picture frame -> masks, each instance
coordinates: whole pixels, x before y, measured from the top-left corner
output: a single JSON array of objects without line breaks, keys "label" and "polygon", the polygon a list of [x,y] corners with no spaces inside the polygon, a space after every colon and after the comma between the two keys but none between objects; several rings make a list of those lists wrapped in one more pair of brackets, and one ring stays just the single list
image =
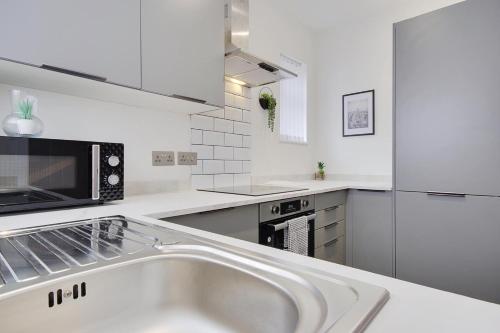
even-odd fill
[{"label": "picture frame", "polygon": [[343,95],[342,99],[343,105],[342,110],[343,114],[342,118],[343,128],[343,137],[375,135],[375,89]]}]

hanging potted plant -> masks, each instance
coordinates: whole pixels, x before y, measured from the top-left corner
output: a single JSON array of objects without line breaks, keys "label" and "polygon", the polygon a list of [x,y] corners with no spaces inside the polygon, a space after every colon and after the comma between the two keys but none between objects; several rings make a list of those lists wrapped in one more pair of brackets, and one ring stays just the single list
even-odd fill
[{"label": "hanging potted plant", "polygon": [[276,109],[277,103],[276,99],[273,95],[272,91],[268,88],[269,92],[263,92],[261,91],[259,98],[259,103],[262,108],[263,109],[268,111],[268,127],[272,130],[270,131],[274,132],[275,119],[276,115]]}]

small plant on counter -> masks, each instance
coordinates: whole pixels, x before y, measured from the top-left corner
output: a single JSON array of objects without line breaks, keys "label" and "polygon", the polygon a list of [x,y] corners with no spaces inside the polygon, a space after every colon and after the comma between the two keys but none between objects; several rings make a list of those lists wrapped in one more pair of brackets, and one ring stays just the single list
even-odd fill
[{"label": "small plant on counter", "polygon": [[271,94],[273,93],[262,93],[259,98],[259,102],[261,106],[263,109],[268,111],[268,126],[271,130],[273,133],[274,131],[276,112],[276,108],[277,104],[276,98]]},{"label": "small plant on counter", "polygon": [[324,162],[320,161],[319,163],[318,161],[318,172],[315,178],[318,179],[324,180],[325,178],[325,170],[326,164]]}]

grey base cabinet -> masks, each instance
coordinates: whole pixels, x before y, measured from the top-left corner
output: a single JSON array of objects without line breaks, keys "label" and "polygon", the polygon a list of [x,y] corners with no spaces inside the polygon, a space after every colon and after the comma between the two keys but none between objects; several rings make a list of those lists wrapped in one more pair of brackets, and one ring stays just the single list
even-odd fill
[{"label": "grey base cabinet", "polygon": [[396,197],[396,277],[405,280],[448,291],[462,294],[479,299],[500,303],[500,197],[490,197],[469,196],[461,197],[435,196],[422,193],[397,192]]},{"label": "grey base cabinet", "polygon": [[347,249],[348,257],[348,263],[354,267],[368,271],[389,276],[393,276],[393,241],[394,237],[393,230],[393,216],[392,195],[392,191],[372,191],[350,190],[348,194],[347,206],[348,210],[347,220],[348,228],[348,245]]},{"label": "grey base cabinet", "polygon": [[315,196],[316,219],[315,220],[315,258],[342,264],[346,264],[345,237],[345,213],[346,191],[338,191],[319,194]]},{"label": "grey base cabinet", "polygon": [[259,232],[258,228],[259,214],[259,210],[258,205],[245,206],[220,210],[212,211],[163,219],[165,221],[219,234],[257,243],[259,242]]}]

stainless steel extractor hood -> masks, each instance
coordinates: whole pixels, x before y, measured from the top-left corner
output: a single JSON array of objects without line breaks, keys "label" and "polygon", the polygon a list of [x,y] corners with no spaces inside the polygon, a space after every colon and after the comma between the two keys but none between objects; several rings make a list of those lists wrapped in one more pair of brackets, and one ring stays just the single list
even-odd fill
[{"label": "stainless steel extractor hood", "polygon": [[226,0],[225,39],[226,45],[225,68],[225,75],[230,80],[251,87],[260,86],[280,81],[284,79],[296,77],[297,75],[270,62],[248,52],[250,32],[249,23],[249,0]]}]

